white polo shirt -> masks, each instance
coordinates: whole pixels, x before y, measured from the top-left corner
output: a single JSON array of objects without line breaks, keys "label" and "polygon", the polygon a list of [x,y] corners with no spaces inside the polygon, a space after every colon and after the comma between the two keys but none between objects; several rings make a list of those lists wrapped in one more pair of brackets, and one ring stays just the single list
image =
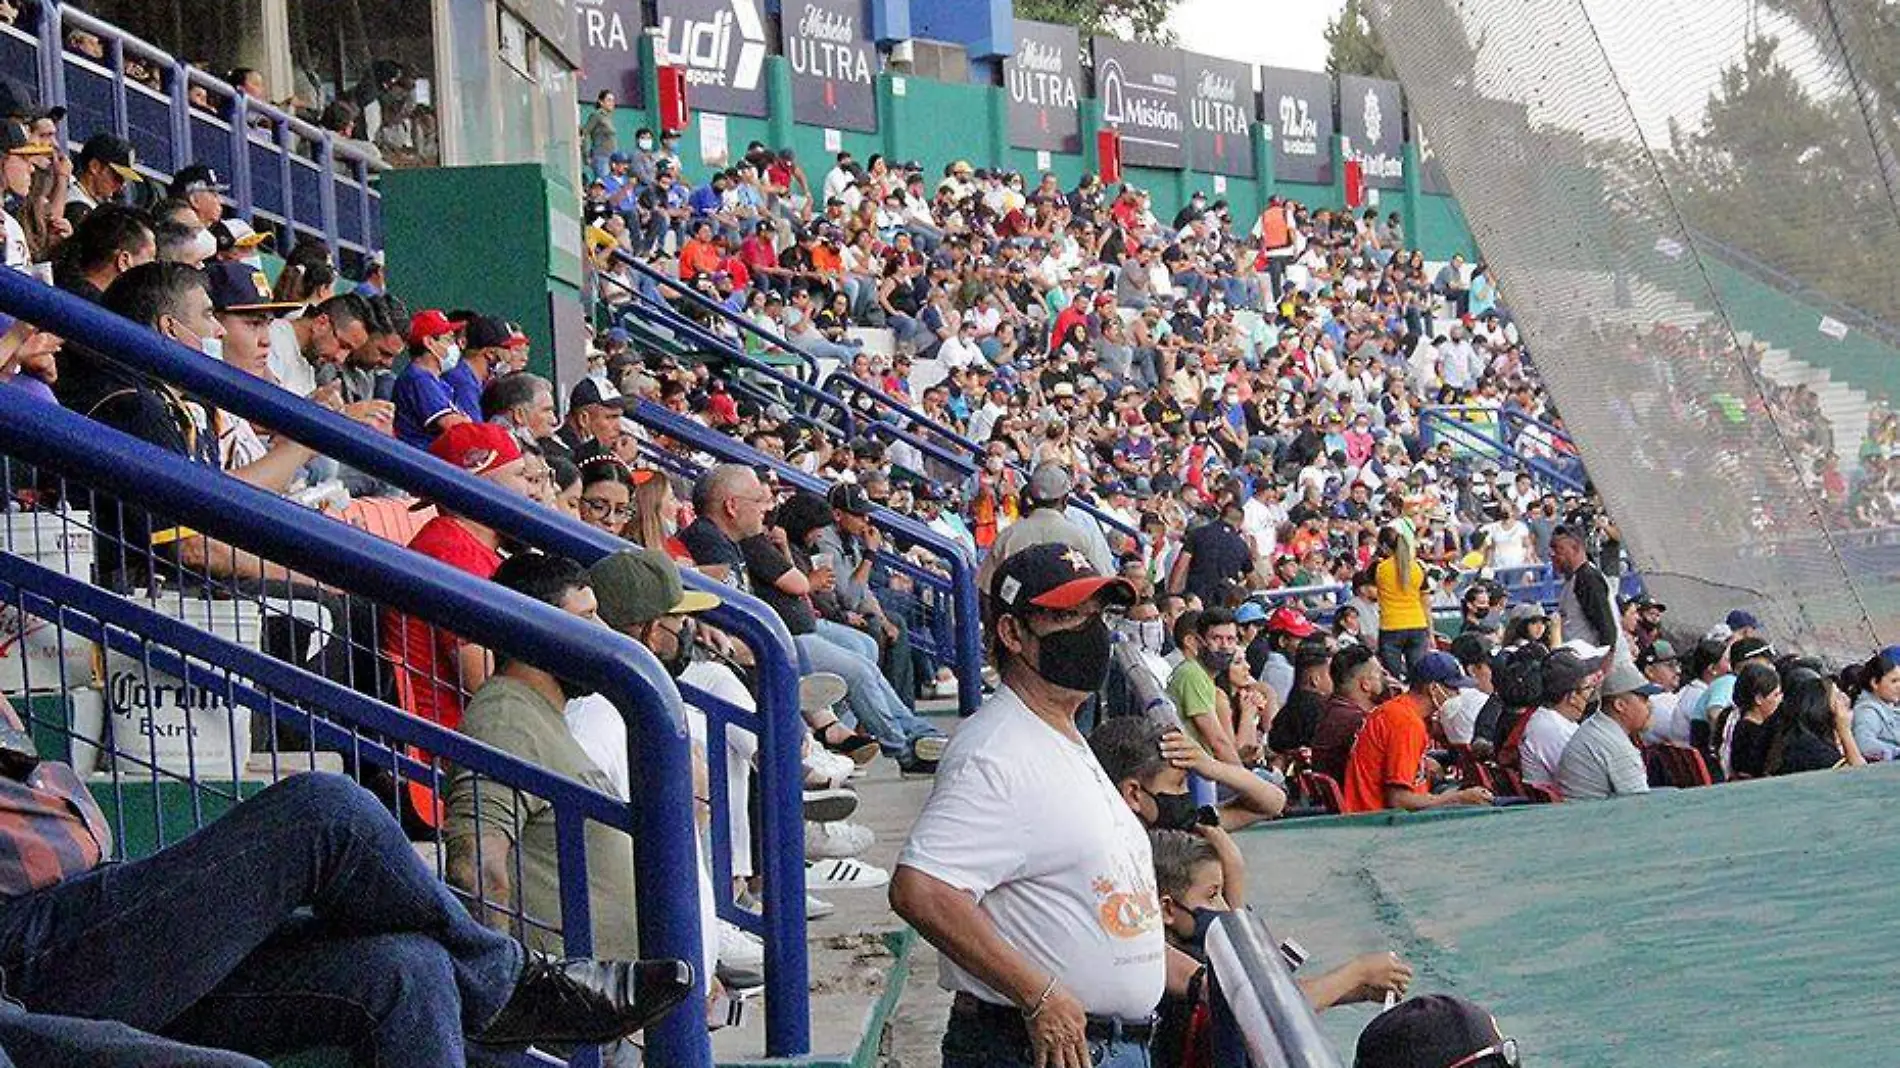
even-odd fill
[{"label": "white polo shirt", "polygon": [[1520,749],[1521,777],[1526,783],[1551,788],[1556,784],[1557,772],[1565,748],[1579,726],[1554,710],[1546,707],[1540,707],[1533,713],[1522,739]]},{"label": "white polo shirt", "polygon": [[[1165,946],[1151,853],[1146,833],[1084,743],[1069,739],[1037,717],[1009,688],[1003,687],[958,729],[940,763],[933,789],[898,862],[971,894],[1005,941],[1060,982],[1093,1015],[1140,1021],[1153,1013],[1162,995],[1165,976]],[[944,955],[939,973],[942,987],[1002,1006],[1012,1003]]]}]

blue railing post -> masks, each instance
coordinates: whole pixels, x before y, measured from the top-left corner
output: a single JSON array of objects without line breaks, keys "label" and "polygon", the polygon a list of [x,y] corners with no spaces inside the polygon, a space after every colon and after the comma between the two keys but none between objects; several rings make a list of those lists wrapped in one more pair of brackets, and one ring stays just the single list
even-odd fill
[{"label": "blue railing post", "polygon": [[189,66],[181,60],[174,59],[169,70],[170,121],[174,163],[180,169],[196,161],[191,124],[191,118]]},{"label": "blue railing post", "polygon": [[108,51],[107,64],[112,76],[111,83],[112,116],[113,128],[116,135],[129,140],[129,113],[124,66],[124,44],[121,38],[114,36],[105,39]]},{"label": "blue railing post", "polygon": [[[249,127],[248,96],[239,89],[231,94],[230,113],[232,148],[232,193],[237,205],[239,215],[248,220],[253,219],[254,199],[252,172],[248,133]],[[288,253],[286,248],[279,251]]]},{"label": "blue railing post", "polygon": [[297,242],[297,214],[294,189],[292,156],[293,138],[288,120],[280,114],[272,117],[272,141],[277,150],[277,164],[283,199],[283,214],[286,226],[290,229],[290,238],[282,250],[286,255]]}]

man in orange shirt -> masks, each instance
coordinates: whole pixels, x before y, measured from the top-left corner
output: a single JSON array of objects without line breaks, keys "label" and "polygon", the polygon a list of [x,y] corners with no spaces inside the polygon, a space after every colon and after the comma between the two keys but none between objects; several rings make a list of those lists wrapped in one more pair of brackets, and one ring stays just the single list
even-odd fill
[{"label": "man in orange shirt", "polygon": [[1476,787],[1440,794],[1432,793],[1425,760],[1429,742],[1428,723],[1455,691],[1477,686],[1451,655],[1434,651],[1421,659],[1412,671],[1409,691],[1379,705],[1367,718],[1353,746],[1348,763],[1344,785],[1344,812],[1353,813],[1395,809],[1414,811],[1446,805],[1489,805],[1493,798],[1488,790]]},{"label": "man in orange shirt", "polygon": [[682,281],[690,281],[702,274],[711,274],[719,270],[723,257],[721,250],[713,241],[714,224],[709,220],[702,219],[692,223],[691,236],[681,248],[679,259],[679,274]]}]

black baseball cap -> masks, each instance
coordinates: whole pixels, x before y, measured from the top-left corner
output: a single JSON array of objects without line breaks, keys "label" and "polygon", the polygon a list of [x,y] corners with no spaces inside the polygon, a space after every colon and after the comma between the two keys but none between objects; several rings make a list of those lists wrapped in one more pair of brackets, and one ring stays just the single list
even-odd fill
[{"label": "black baseball cap", "polygon": [[28,127],[15,119],[0,119],[0,154],[37,155],[50,155],[54,153],[54,147],[35,142]]},{"label": "black baseball cap", "polygon": [[1059,543],[1033,545],[1016,553],[1003,562],[992,579],[991,595],[998,612],[1021,613],[1033,608],[1059,611],[1076,608],[1099,594],[1105,601],[1125,607],[1134,603],[1137,593],[1133,585],[1120,577],[1099,575],[1082,549]]},{"label": "black baseball cap", "polygon": [[513,335],[505,321],[493,316],[476,316],[467,323],[465,334],[465,346],[471,350],[506,347]]},{"label": "black baseball cap", "polygon": [[581,379],[571,390],[569,400],[569,411],[589,406],[607,406],[624,410],[628,401],[611,383],[589,376]]},{"label": "black baseball cap", "polygon": [[828,494],[829,507],[855,516],[869,516],[874,512],[875,506],[861,486],[854,483],[841,483],[832,487]]},{"label": "black baseball cap", "polygon": [[94,161],[105,163],[126,180],[132,182],[141,181],[143,176],[136,168],[136,156],[133,146],[126,140],[109,133],[100,132],[87,139],[75,161],[75,170],[83,172],[87,165]]},{"label": "black baseball cap", "polygon": [[274,301],[267,276],[260,270],[244,262],[212,262],[203,267],[214,311],[222,312],[282,315],[303,306],[299,302]]},{"label": "black baseball cap", "polygon": [[1440,1068],[1465,1062],[1490,1049],[1497,1062],[1515,1064],[1516,1042],[1502,1036],[1492,1015],[1470,1001],[1450,995],[1426,995],[1406,1000],[1375,1017],[1361,1032],[1353,1068]]},{"label": "black baseball cap", "polygon": [[177,197],[184,197],[193,192],[204,191],[221,194],[229,191],[229,185],[223,182],[215,170],[208,165],[202,164],[191,164],[175,174],[169,188],[170,195]]}]

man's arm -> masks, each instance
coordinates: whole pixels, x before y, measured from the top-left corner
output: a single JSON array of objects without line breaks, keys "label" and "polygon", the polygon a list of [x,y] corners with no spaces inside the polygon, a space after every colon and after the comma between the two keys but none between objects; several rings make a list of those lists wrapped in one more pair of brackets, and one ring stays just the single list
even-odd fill
[{"label": "man's arm", "polygon": [[1174,563],[1170,569],[1167,582],[1167,592],[1175,594],[1183,592],[1189,565],[1192,559],[1192,554],[1183,546],[1177,554]]},{"label": "man's arm", "polygon": [[908,866],[899,866],[892,880],[889,898],[892,908],[943,954],[1024,1010],[1037,1065],[1084,1067],[1091,1063],[1085,1038],[1086,1018],[1084,1006],[1049,975],[1031,963],[1004,940],[970,894]]},{"label": "man's arm", "polygon": [[1620,630],[1609,592],[1609,579],[1592,565],[1587,565],[1599,581],[1577,582],[1574,586],[1581,611],[1605,643],[1614,644]]},{"label": "man's arm", "polygon": [[448,881],[453,885],[476,896],[479,900],[470,902],[471,913],[479,920],[494,929],[507,931],[512,927],[508,910],[513,906],[513,891],[509,860],[512,853],[512,842],[505,832],[485,826],[479,833],[449,838],[447,845],[446,865]]},{"label": "man's arm", "polygon": [[1284,811],[1287,801],[1284,790],[1263,780],[1249,770],[1221,761],[1198,746],[1182,732],[1170,731],[1160,739],[1162,756],[1171,764],[1225,787],[1236,796],[1219,807],[1223,830],[1238,830],[1262,820],[1278,818]]},{"label": "man's arm", "polygon": [[1491,792],[1480,787],[1473,787],[1442,794],[1419,793],[1407,787],[1387,783],[1383,789],[1387,808],[1411,812],[1446,806],[1468,806],[1489,805],[1492,800]]}]

